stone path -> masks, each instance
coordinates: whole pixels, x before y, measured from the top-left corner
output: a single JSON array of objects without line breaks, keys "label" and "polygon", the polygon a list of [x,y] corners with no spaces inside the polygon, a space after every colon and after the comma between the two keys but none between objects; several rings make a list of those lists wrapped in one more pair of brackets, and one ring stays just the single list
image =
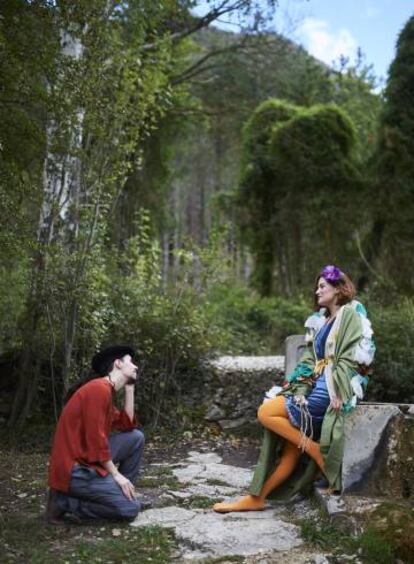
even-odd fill
[{"label": "stone path", "polygon": [[[210,508],[215,501],[232,499],[244,491],[251,480],[251,470],[223,464],[221,457],[213,453],[191,452],[183,463],[170,465],[168,471],[175,481],[174,488],[167,489],[160,498],[164,507],[156,507],[141,513],[130,526],[137,527],[155,525],[172,528],[180,548],[174,556],[175,561],[184,562],[199,562],[218,558],[220,562],[225,562],[228,557],[242,557],[242,562],[268,564],[273,562],[296,563],[310,562],[321,564],[328,561],[324,555],[311,553],[301,540],[299,527],[291,523],[286,515],[286,505],[271,506],[260,512],[235,513],[223,515],[212,512]],[[294,510],[304,516],[310,517],[316,512],[304,501],[294,505]],[[146,474],[156,476],[161,469],[165,476],[166,465],[152,465],[147,468]],[[191,501],[198,503],[202,502],[202,507],[192,506]]]}]

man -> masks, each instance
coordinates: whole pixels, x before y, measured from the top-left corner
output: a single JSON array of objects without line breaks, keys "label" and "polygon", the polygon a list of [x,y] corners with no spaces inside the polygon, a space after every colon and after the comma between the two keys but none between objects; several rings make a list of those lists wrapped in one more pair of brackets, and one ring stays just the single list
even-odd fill
[{"label": "man", "polygon": [[[101,519],[120,520],[133,520],[140,510],[140,504],[136,497],[134,482],[138,475],[144,444],[144,434],[137,429],[134,411],[134,387],[137,377],[137,368],[132,361],[134,350],[127,346],[120,345],[106,348],[95,355],[92,361],[92,367],[97,376],[84,383],[78,384],[64,407],[57,425],[50,458],[49,473],[49,491],[47,509],[47,519],[50,524],[62,524],[64,513],[70,513],[77,521]],[[124,410],[118,410],[113,404],[114,393],[124,388]],[[111,434],[114,429],[121,432]]]}]

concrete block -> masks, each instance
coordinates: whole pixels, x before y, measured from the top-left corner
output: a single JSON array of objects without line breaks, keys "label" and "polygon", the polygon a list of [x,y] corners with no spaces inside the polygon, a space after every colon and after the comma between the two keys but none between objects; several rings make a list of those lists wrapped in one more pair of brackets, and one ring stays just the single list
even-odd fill
[{"label": "concrete block", "polygon": [[293,371],[301,356],[306,347],[304,335],[293,335],[286,338],[285,343],[285,374],[288,375]]}]

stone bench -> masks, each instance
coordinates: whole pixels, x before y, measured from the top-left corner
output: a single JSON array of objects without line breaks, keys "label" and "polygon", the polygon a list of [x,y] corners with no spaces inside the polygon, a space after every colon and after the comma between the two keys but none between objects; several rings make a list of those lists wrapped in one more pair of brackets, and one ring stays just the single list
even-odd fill
[{"label": "stone bench", "polygon": [[[345,433],[346,437],[343,465],[343,492],[374,496],[385,496],[401,499],[414,499],[414,405],[369,403],[362,401],[347,418]],[[293,335],[286,340],[286,356],[246,357],[221,357],[207,364],[206,369],[210,383],[209,405],[205,416],[207,421],[217,422],[223,430],[235,430],[256,422],[256,412],[263,399],[264,393],[271,387],[282,382],[286,373],[290,373],[299,359],[305,346],[303,335]]]}]

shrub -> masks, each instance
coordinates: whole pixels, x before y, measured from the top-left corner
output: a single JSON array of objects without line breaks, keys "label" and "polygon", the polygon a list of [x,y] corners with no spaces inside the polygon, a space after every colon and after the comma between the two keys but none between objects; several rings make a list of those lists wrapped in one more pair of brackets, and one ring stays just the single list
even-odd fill
[{"label": "shrub", "polygon": [[400,303],[384,306],[377,302],[368,303],[369,309],[369,315],[373,325],[377,350],[374,368],[374,374],[370,382],[367,399],[377,401],[414,403],[414,379],[413,375],[414,365],[414,350],[412,344],[414,340],[414,299],[403,299]]}]

